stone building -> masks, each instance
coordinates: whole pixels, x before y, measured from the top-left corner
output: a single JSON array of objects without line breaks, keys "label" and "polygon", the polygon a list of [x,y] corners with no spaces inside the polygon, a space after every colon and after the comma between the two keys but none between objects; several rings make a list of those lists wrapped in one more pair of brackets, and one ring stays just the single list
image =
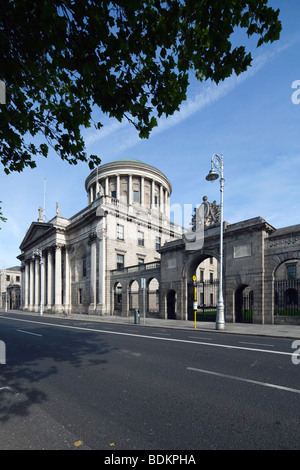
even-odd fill
[{"label": "stone building", "polygon": [[[165,175],[156,168],[135,160],[119,160],[99,167],[90,173],[85,182],[88,201],[87,207],[68,219],[61,216],[58,204],[55,217],[46,223],[43,219],[43,211],[39,210],[38,221],[32,223],[20,246],[21,253],[18,257],[22,264],[22,308],[26,311],[39,311],[42,305],[43,311],[58,313],[63,311],[76,313],[129,316],[136,307],[147,316],[156,316],[162,318],[192,320],[194,293],[193,277],[196,276],[197,301],[198,313],[205,320],[215,317],[218,291],[218,273],[220,257],[220,224],[219,207],[215,200],[212,204],[204,197],[192,220],[192,228],[186,231],[170,221],[170,197],[172,190],[171,184]],[[277,229],[260,217],[233,223],[224,222],[223,265],[223,289],[225,308],[225,321],[230,322],[278,323],[300,323],[300,225]]]},{"label": "stone building", "polygon": [[4,310],[7,309],[19,309],[21,305],[21,267],[19,266],[9,268],[0,270],[0,290],[1,294],[0,299],[0,308]]},{"label": "stone building", "polygon": [[[58,203],[56,209],[56,216],[48,222],[44,222],[42,210],[40,208],[38,221],[32,223],[20,246],[22,253],[18,257],[22,263],[23,278],[22,289],[22,308],[26,311],[38,311],[42,303],[43,310],[56,313],[64,311],[80,313],[109,314],[113,312],[122,313],[123,304],[127,307],[126,302],[122,302],[121,285],[111,286],[111,270],[123,270],[130,266],[150,268],[160,261],[159,249],[167,241],[181,236],[181,228],[170,222],[170,197],[172,190],[171,184],[165,175],[156,168],[136,160],[119,160],[99,167],[90,173],[85,182],[85,187],[88,198],[88,206],[68,219],[61,216]],[[134,308],[138,299],[137,288],[132,282],[131,290],[130,309]],[[151,305],[158,304],[158,283],[153,280],[151,288],[155,295],[151,296]]]}]

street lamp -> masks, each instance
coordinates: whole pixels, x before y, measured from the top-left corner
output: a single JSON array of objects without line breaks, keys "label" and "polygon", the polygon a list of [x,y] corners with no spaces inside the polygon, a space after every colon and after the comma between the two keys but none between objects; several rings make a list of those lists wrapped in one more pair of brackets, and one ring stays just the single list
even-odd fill
[{"label": "street lamp", "polygon": [[[205,179],[212,182],[216,180],[220,176],[220,249],[219,272],[219,291],[217,308],[216,327],[217,330],[221,330],[225,329],[224,305],[223,294],[223,190],[225,181],[223,177],[223,154],[221,157],[217,154],[214,154],[211,159],[211,169]],[[216,173],[215,168],[217,171]]]},{"label": "street lamp", "polygon": [[33,259],[35,256],[39,256],[40,260],[39,262],[40,266],[40,304],[39,311],[40,315],[43,315],[43,287],[42,270],[42,266],[43,262],[42,257],[42,251],[39,249],[35,249],[33,253]]}]

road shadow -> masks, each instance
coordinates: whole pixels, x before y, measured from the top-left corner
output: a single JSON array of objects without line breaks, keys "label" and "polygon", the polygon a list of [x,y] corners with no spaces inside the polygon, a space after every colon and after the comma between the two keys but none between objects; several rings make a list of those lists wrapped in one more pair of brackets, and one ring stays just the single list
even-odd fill
[{"label": "road shadow", "polygon": [[44,404],[53,399],[55,390],[59,390],[65,394],[73,380],[74,386],[74,393],[84,394],[84,388],[89,385],[84,380],[90,367],[99,374],[108,361],[108,354],[116,349],[109,346],[101,336],[95,332],[81,331],[62,328],[47,327],[42,325],[31,329],[28,325],[19,327],[25,331],[32,331],[35,336],[19,331],[18,341],[11,339],[5,339],[6,347],[6,364],[0,364],[0,423],[4,424],[15,417],[25,417],[30,415],[31,406]]}]

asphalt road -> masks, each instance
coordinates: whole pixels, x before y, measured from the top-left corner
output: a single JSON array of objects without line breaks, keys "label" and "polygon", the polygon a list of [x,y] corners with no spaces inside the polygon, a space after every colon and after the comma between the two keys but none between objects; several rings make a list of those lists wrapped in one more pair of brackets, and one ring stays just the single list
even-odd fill
[{"label": "asphalt road", "polygon": [[287,339],[254,337],[198,331],[175,330],[138,325],[122,325],[27,316],[0,314],[0,338],[6,344],[6,364],[0,365],[0,449],[102,449],[116,452],[123,450],[168,450],[174,451],[210,449],[300,449],[299,434],[300,399],[300,365],[292,363],[292,341]]}]

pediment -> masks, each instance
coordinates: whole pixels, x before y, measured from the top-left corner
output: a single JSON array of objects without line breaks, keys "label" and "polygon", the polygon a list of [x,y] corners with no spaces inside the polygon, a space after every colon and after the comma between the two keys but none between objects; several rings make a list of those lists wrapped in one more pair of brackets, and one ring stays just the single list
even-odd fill
[{"label": "pediment", "polygon": [[47,232],[53,228],[53,226],[51,223],[37,222],[33,222],[27,232],[20,246],[20,250],[25,251],[29,246],[33,244],[37,241]]}]

